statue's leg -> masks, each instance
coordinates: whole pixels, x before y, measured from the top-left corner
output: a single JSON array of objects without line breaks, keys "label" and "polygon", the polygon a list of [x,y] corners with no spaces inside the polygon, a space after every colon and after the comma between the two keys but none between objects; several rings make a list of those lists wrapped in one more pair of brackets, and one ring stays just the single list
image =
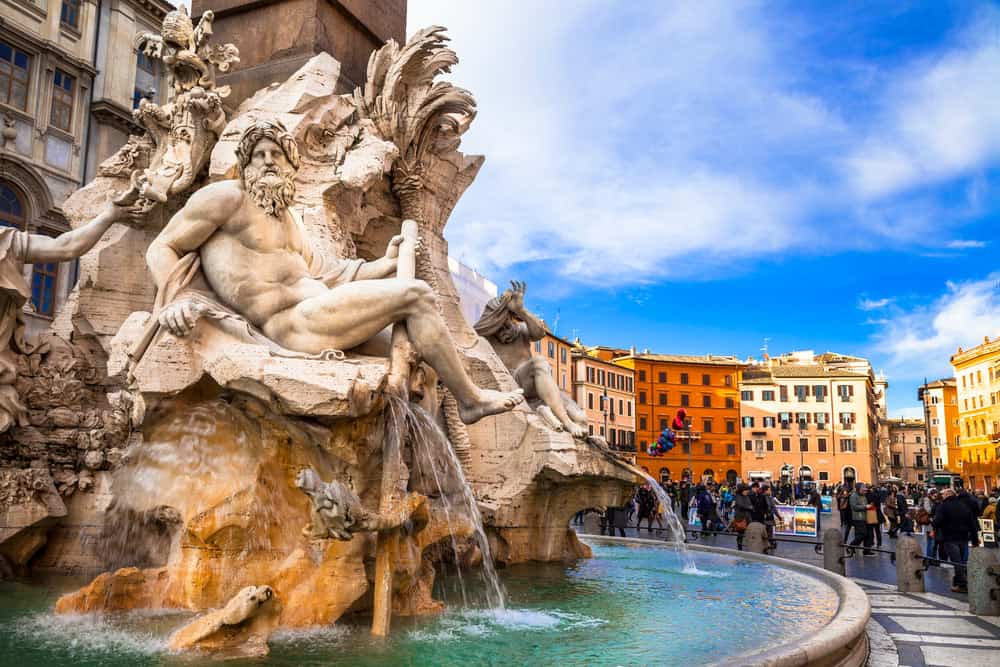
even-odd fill
[{"label": "statue's leg", "polygon": [[563,404],[569,417],[575,422],[584,426],[588,426],[588,422],[586,413],[572,398],[567,392],[560,392]]},{"label": "statue's leg", "polygon": [[318,353],[326,349],[353,349],[370,340],[392,323],[402,321],[406,323],[408,335],[417,352],[438,374],[445,386],[451,390],[459,404],[459,413],[465,423],[471,423],[485,416],[509,410],[524,400],[522,391],[504,392],[482,389],[473,384],[466,372],[445,324],[437,309],[432,289],[424,281],[397,279],[357,281],[338,286],[317,296],[309,298],[272,318],[264,326],[264,333],[288,349],[310,353]]},{"label": "statue's leg", "polygon": [[542,357],[533,357],[519,368],[527,367],[530,372],[535,393],[548,406],[567,432],[576,437],[585,437],[588,432],[586,426],[582,425],[571,419],[566,410],[561,393],[552,374],[549,364]]}]

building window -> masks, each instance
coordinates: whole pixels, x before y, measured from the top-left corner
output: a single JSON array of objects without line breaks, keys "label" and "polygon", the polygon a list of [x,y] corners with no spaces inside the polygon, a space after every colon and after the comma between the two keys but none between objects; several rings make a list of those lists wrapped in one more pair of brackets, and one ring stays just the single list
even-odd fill
[{"label": "building window", "polygon": [[779,400],[782,402],[788,402],[788,387],[784,385],[779,385]]},{"label": "building window", "polygon": [[77,29],[79,24],[80,4],[80,0],[62,0],[60,19],[61,24],[72,28]]},{"label": "building window", "polygon": [[[539,354],[541,353],[541,341],[539,340],[534,343],[535,352]],[[588,371],[590,370],[592,369],[588,369]]]},{"label": "building window", "polygon": [[773,390],[762,390],[762,401],[774,401],[775,398]]},{"label": "building window", "polygon": [[727,449],[727,456],[735,456],[736,454],[736,444],[732,443],[729,443],[726,445]]},{"label": "building window", "polygon": [[794,388],[794,392],[798,401],[802,402],[807,400],[808,394],[808,386],[804,385],[796,385]]},{"label": "building window", "polygon": [[54,73],[50,120],[51,125],[66,132],[72,132],[72,123],[75,81],[73,77],[56,68]]},{"label": "building window", "polygon": [[30,57],[25,53],[0,40],[0,102],[22,110],[27,110],[27,98],[30,62]]},{"label": "building window", "polygon": [[817,402],[824,401],[826,394],[826,385],[814,385],[812,389],[814,395]]},{"label": "building window", "polygon": [[549,358],[555,358],[555,346],[554,342],[550,341],[547,344],[547,353]]},{"label": "building window", "polygon": [[924,466],[924,461],[923,456],[918,454],[915,458],[915,467],[919,468],[923,468]]},{"label": "building window", "polygon": [[658,381],[661,383],[666,383],[667,379],[667,375],[666,372],[659,372],[658,375]]},{"label": "building window", "polygon": [[733,380],[732,376],[730,375],[726,375],[724,379],[725,386],[729,387],[732,386]]},{"label": "building window", "polygon": [[767,440],[766,443],[766,447],[767,451],[774,451],[774,441],[772,440]]},{"label": "building window", "polygon": [[661,418],[659,421],[659,427],[660,431],[666,430],[668,426],[668,420],[665,418]]},{"label": "building window", "polygon": [[754,399],[752,390],[741,390],[741,401],[753,401]]},{"label": "building window", "polygon": [[728,396],[725,399],[725,407],[728,409],[734,409],[735,407],[735,402],[733,398],[734,397]]},{"label": "building window", "polygon": [[711,402],[711,396],[709,395],[703,395],[702,398],[702,407],[706,408],[710,408],[712,407]]},{"label": "building window", "polygon": [[742,426],[745,428],[752,428],[754,425],[754,417],[750,416],[743,416],[741,419]]},{"label": "building window", "polygon": [[709,374],[703,374],[702,377],[702,384],[707,386],[711,384],[711,379]]},{"label": "building window", "polygon": [[618,413],[620,416],[624,415],[624,403],[623,399],[618,399]]},{"label": "building window", "polygon": [[667,394],[662,392],[658,394],[658,404],[662,406],[666,406],[667,404]]},{"label": "building window", "polygon": [[840,438],[840,452],[856,452],[856,443],[855,439],[851,438]]},{"label": "building window", "polygon": [[817,448],[819,452],[827,452],[827,442],[826,438],[818,438],[817,443]]},{"label": "building window", "polygon": [[594,396],[592,392],[588,392],[587,397],[587,399],[588,409],[594,410]]},{"label": "building window", "polygon": [[818,477],[819,481],[829,481],[829,472],[827,471],[821,471],[818,473]]},{"label": "building window", "polygon": [[726,433],[732,434],[736,432],[736,422],[733,420],[726,420]]},{"label": "building window", "polygon": [[838,385],[838,394],[841,401],[850,401],[854,394],[854,389],[852,385]]},{"label": "building window", "polygon": [[594,368],[590,367],[586,367],[586,381],[590,383],[595,383],[595,373]]},{"label": "building window", "polygon": [[712,432],[712,419],[703,419],[703,432],[708,433]]},{"label": "building window", "polygon": [[641,383],[646,381],[646,371],[644,370],[639,370],[638,373],[638,379]]},{"label": "building window", "polygon": [[686,373],[681,373],[680,379],[680,383],[684,385],[686,385],[689,383],[688,378],[688,374]]},{"label": "building window", "polygon": [[18,193],[4,182],[0,181],[0,224],[7,226],[16,228],[22,231],[26,229],[27,217],[26,209],[21,198]]},{"label": "building window", "polygon": [[631,417],[632,415],[632,402],[633,401],[629,400],[626,403],[626,412],[627,416]]},{"label": "building window", "polygon": [[682,452],[685,454],[689,454],[691,449],[691,444],[689,440],[685,440],[682,444]]},{"label": "building window", "polygon": [[58,264],[54,263],[34,264],[31,289],[32,293],[32,301],[36,311],[41,315],[52,316],[54,309],[54,301]]},{"label": "building window", "polygon": [[774,416],[763,416],[762,419],[763,427],[768,428],[772,428],[776,426],[776,420]]},{"label": "building window", "polygon": [[689,395],[687,394],[681,394],[681,406],[685,407],[689,407]]},{"label": "building window", "polygon": [[751,440],[745,440],[744,445],[745,451],[752,451],[753,449],[753,444]]},{"label": "building window", "polygon": [[642,415],[639,419],[639,429],[642,430],[647,430],[647,426],[648,422],[646,417]]},{"label": "building window", "polygon": [[805,452],[809,451],[808,442],[807,438],[799,438],[799,444],[800,452]]},{"label": "building window", "polygon": [[602,386],[606,385],[605,372],[604,370],[599,370],[597,375],[598,379],[598,384],[602,385]]},{"label": "building window", "polygon": [[784,437],[780,439],[781,451],[786,452],[790,452],[790,438]]},{"label": "building window", "polygon": [[901,465],[901,455],[899,454],[894,454],[896,453],[892,454],[892,466],[895,467],[900,467]]},{"label": "building window", "polygon": [[704,444],[704,455],[709,456],[713,455],[712,454],[712,443],[706,442]]},{"label": "building window", "polygon": [[646,392],[645,391],[641,391],[639,392],[638,393],[638,402],[641,406],[642,405],[646,404],[647,400]]},{"label": "building window", "polygon": [[560,349],[560,357],[561,363],[567,363],[567,348],[563,347],[561,348]]}]

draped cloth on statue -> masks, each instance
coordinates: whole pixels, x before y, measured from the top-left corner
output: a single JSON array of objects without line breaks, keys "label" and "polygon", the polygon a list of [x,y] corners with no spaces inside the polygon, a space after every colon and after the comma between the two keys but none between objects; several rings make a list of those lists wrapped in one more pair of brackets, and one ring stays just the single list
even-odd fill
[{"label": "draped cloth on statue", "polygon": [[[200,252],[196,250],[184,255],[172,268],[162,288],[158,291],[154,305],[153,317],[142,337],[132,349],[130,356],[133,368],[138,363],[160,329],[157,322],[157,315],[161,309],[173,303],[186,300],[194,305],[200,317],[214,320],[223,331],[243,341],[266,347],[275,356],[310,359],[344,359],[344,353],[339,350],[329,349],[316,354],[307,354],[287,349],[269,338],[239,313],[220,301],[203,274]],[[309,241],[309,235],[300,217],[293,209],[289,209],[295,224],[299,227],[304,247],[303,255],[312,277],[332,288],[355,280],[364,260],[331,258],[315,253]]]},{"label": "draped cloth on statue", "polygon": [[15,386],[17,375],[17,352],[27,353],[33,348],[24,338],[24,329],[21,315],[22,308],[32,295],[23,275],[29,235],[14,228],[0,226],[0,432],[7,431],[15,422],[22,426],[26,424],[27,412],[20,400]]}]

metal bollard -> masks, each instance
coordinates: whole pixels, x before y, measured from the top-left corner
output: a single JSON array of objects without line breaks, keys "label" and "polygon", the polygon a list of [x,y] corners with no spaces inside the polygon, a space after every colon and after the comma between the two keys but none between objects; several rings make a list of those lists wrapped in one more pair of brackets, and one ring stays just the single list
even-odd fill
[{"label": "metal bollard", "polygon": [[897,539],[896,552],[896,565],[897,587],[899,592],[921,593],[925,591],[923,575],[924,571],[922,548],[915,538],[907,536],[902,536]]},{"label": "metal bollard", "polygon": [[586,512],[583,518],[583,523],[581,532],[585,534],[598,535],[602,534],[601,525],[601,518],[599,514],[595,512]]},{"label": "metal bollard", "polygon": [[753,553],[764,554],[768,546],[767,530],[764,524],[757,522],[752,522],[745,530],[743,544],[744,550]]},{"label": "metal bollard", "polygon": [[823,546],[824,568],[829,571],[836,573],[842,576],[846,576],[846,569],[843,548],[840,546],[842,538],[841,530],[837,528],[827,528],[823,534]]},{"label": "metal bollard", "polygon": [[972,614],[988,616],[1000,616],[1000,550],[976,547],[971,549],[967,566],[969,610]]}]

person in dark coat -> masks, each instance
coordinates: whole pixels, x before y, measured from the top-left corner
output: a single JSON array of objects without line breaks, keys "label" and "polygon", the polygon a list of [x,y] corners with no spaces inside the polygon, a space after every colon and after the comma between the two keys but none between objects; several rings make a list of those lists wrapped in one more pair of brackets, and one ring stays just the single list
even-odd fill
[{"label": "person in dark coat", "polygon": [[734,501],[733,531],[737,533],[737,548],[742,551],[742,546],[745,528],[752,519],[753,505],[750,495],[752,493],[749,487],[744,484],[740,484],[737,488],[737,492]]},{"label": "person in dark coat", "polygon": [[638,512],[637,531],[641,529],[641,524],[644,519],[647,521],[647,529],[652,533],[652,522],[657,503],[658,502],[648,483],[640,488],[636,496],[638,507]]},{"label": "person in dark coat", "polygon": [[702,524],[702,530],[706,532],[711,532],[713,528],[713,517],[715,513],[715,501],[711,494],[705,486],[699,485],[697,489],[696,501],[697,505],[697,512]]},{"label": "person in dark coat", "polygon": [[958,497],[952,489],[945,489],[942,493],[943,500],[934,514],[933,525],[936,541],[954,566],[954,572],[951,591],[962,593],[967,592],[966,568],[968,544],[970,540],[977,542],[978,526],[976,516],[965,501]]}]

